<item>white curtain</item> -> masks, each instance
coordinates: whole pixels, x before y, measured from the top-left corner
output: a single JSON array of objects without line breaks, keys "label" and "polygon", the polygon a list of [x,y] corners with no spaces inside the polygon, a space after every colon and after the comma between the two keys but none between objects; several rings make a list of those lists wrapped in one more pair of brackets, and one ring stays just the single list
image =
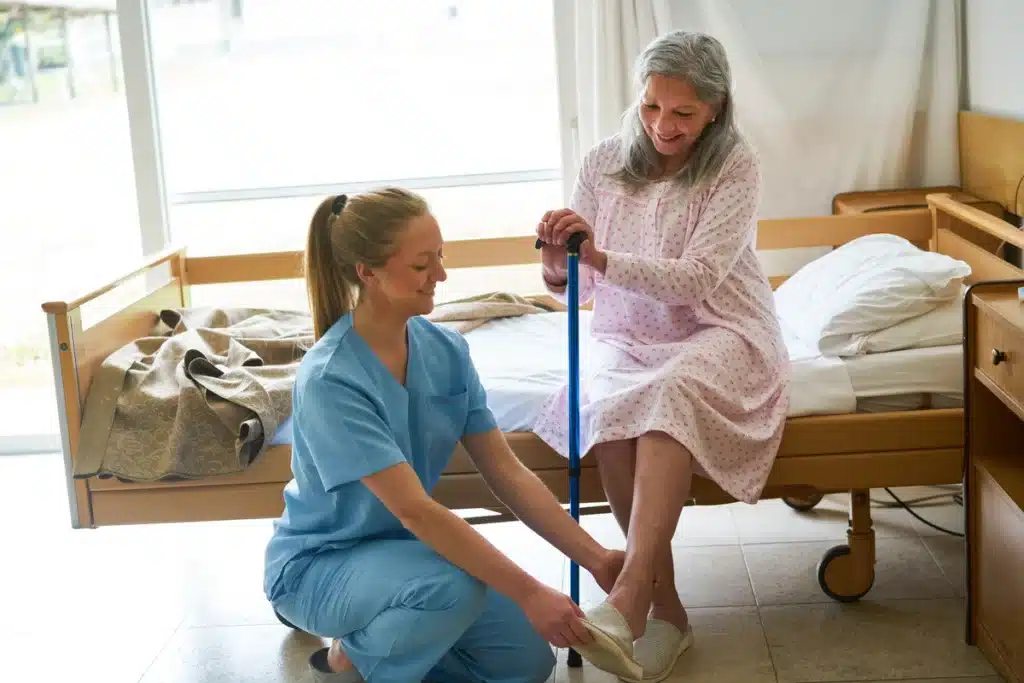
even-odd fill
[{"label": "white curtain", "polygon": [[[595,140],[615,132],[622,110],[633,100],[630,77],[633,59],[654,36],[675,28],[710,33],[722,42],[730,58],[738,123],[760,153],[763,176],[761,218],[829,214],[833,195],[847,191],[950,184],[958,184],[957,116],[960,92],[957,0],[772,0],[668,0],[664,2],[580,2],[576,3],[579,152],[584,153]],[[766,265],[771,273],[789,272],[818,252],[801,251],[769,255]],[[615,27],[616,17],[625,19]]]},{"label": "white curtain", "polygon": [[954,0],[773,0],[673,0],[673,27],[706,32],[718,38],[726,48],[732,66],[738,121],[763,158],[764,182],[762,217],[777,217],[830,213],[832,195],[846,191],[958,183],[956,124],[959,101],[956,13]]},{"label": "white curtain", "polygon": [[599,141],[619,131],[622,113],[635,100],[636,94],[632,78],[632,70],[635,59],[649,42],[672,28],[671,0],[576,0],[574,7],[575,19],[575,86],[577,119],[577,154],[583,154]]}]

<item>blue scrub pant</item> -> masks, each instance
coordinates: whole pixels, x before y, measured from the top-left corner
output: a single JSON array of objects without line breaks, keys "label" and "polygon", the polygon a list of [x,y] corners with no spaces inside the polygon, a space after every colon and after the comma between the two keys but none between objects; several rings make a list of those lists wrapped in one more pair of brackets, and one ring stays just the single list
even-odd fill
[{"label": "blue scrub pant", "polygon": [[274,608],[297,628],[322,637],[340,639],[346,653],[367,683],[410,683],[416,681],[443,683],[545,683],[556,664],[553,649],[531,626],[521,609],[511,600],[489,588],[443,558],[419,540],[382,540],[366,542],[343,550],[321,552],[302,563],[303,567],[285,571],[283,590],[274,602]]}]

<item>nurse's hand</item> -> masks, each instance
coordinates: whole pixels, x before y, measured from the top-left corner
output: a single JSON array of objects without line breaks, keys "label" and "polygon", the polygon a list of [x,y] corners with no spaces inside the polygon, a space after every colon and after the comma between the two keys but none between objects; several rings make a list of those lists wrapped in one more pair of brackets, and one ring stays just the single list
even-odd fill
[{"label": "nurse's hand", "polygon": [[556,647],[563,648],[589,644],[594,639],[582,622],[583,612],[570,597],[545,585],[538,582],[537,587],[519,604],[526,616],[535,629],[543,638]]},{"label": "nurse's hand", "polygon": [[624,566],[626,556],[625,552],[618,550],[608,550],[605,554],[600,564],[592,569],[591,573],[600,588],[607,594],[611,593],[620,574]]}]

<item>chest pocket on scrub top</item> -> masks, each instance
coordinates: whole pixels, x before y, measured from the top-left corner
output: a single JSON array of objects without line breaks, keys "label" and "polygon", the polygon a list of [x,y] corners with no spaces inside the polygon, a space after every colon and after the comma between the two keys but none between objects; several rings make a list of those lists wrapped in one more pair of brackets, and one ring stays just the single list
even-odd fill
[{"label": "chest pocket on scrub top", "polygon": [[428,395],[424,397],[424,409],[422,415],[422,427],[425,433],[425,444],[426,454],[432,458],[438,457],[447,458],[454,452],[456,446],[464,431],[468,415],[468,390],[464,389],[455,393]]}]

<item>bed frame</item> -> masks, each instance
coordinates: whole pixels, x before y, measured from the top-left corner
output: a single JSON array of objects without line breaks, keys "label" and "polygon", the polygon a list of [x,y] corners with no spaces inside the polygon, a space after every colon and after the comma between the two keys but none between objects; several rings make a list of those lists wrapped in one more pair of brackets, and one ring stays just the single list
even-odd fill
[{"label": "bed frame", "polygon": [[[290,446],[274,446],[244,473],[195,481],[127,483],[114,479],[74,479],[71,475],[79,451],[82,410],[90,382],[106,356],[126,343],[149,333],[161,308],[189,306],[191,287],[220,283],[250,283],[301,278],[301,252],[189,257],[184,249],[170,249],[152,257],[128,273],[78,298],[43,304],[49,324],[72,525],[76,528],[116,525],[278,517],[282,510],[282,489],[290,479]],[[963,459],[962,409],[955,408],[790,418],[763,497],[788,499],[793,507],[812,506],[824,493],[850,491],[848,542],[828,550],[819,565],[818,578],[824,593],[837,600],[852,601],[866,595],[874,580],[875,549],[868,490],[879,487],[956,484],[962,481]],[[975,207],[960,202],[946,194],[928,195],[928,208],[759,221],[758,250],[837,246],[869,233],[888,233],[902,236],[921,247],[967,261],[973,268],[972,281],[1021,277],[1024,273],[997,256],[1010,225]],[[491,493],[460,446],[436,488],[435,498],[453,510],[486,512],[473,522],[508,520],[509,514]],[[451,269],[538,263],[532,236],[449,242],[446,246],[446,266]],[[567,463],[530,432],[506,435],[517,456],[566,504],[568,500]],[[580,485],[582,513],[608,511],[593,459],[583,458]],[[125,289],[143,293],[128,303],[111,304],[98,321],[85,324],[82,311]],[[734,501],[708,480],[696,479],[693,488],[693,504],[725,503]],[[785,280],[773,277],[773,287]]]}]

